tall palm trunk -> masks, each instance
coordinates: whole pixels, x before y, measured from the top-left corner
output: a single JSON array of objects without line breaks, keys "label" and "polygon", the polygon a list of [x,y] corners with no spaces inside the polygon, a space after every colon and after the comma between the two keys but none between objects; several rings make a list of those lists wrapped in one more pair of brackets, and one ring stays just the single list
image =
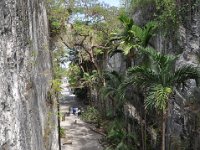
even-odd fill
[{"label": "tall palm trunk", "polygon": [[141,127],[142,141],[142,150],[146,150],[146,138],[147,140],[146,133],[146,110],[144,110],[144,121],[141,117],[141,125],[142,123]]},{"label": "tall palm trunk", "polygon": [[162,139],[161,150],[165,150],[165,143],[166,139],[165,141],[166,137],[165,139],[166,134],[165,130],[166,132],[166,124],[167,116],[167,112],[165,109],[163,112],[162,125]]},{"label": "tall palm trunk", "polygon": [[[142,142],[142,150],[145,150],[144,143],[144,135],[143,122],[141,126],[141,130]],[[142,120],[141,119],[141,121],[142,121]]]},{"label": "tall palm trunk", "polygon": [[113,97],[109,96],[110,100],[111,98],[112,111],[112,117],[116,116],[115,115],[115,109],[116,111],[115,106],[115,101]]},{"label": "tall palm trunk", "polygon": [[[145,150],[145,130],[144,132],[145,128],[144,130],[144,124],[143,117],[141,117],[140,121],[141,123],[141,134],[142,138],[141,136],[142,140],[142,150]],[[142,110],[140,110],[141,114],[142,114]],[[144,115],[140,115],[142,116]]]},{"label": "tall palm trunk", "polygon": [[144,116],[145,114],[144,119],[144,139],[145,137],[144,141],[145,139],[144,144],[144,149],[146,150],[147,148],[146,144],[147,140],[146,129],[147,124],[146,123],[146,110],[144,110]]}]

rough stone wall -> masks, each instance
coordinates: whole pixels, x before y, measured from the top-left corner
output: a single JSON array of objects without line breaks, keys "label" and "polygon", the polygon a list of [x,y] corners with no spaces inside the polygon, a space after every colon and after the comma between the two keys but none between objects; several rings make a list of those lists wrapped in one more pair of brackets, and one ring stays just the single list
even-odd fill
[{"label": "rough stone wall", "polygon": [[125,72],[126,68],[126,64],[125,59],[124,59],[122,54],[121,53],[117,53],[119,54],[116,54],[110,58],[108,58],[106,69],[109,70],[120,72]]},{"label": "rough stone wall", "polygon": [[50,98],[50,87],[52,78],[51,67],[51,60],[49,51],[48,36],[48,27],[46,11],[44,3],[44,0],[1,0],[0,3],[0,150],[46,150],[44,149],[53,150],[58,149],[57,127],[56,110],[55,106]]},{"label": "rough stone wall", "polygon": [[[188,81],[188,87],[184,89],[178,89],[182,97],[176,95],[175,99],[170,102],[170,113],[168,124],[168,137],[167,137],[169,149],[175,149],[183,147],[186,149],[196,150],[200,150],[200,100],[199,102],[200,94],[200,89],[196,85],[196,83],[194,80]],[[178,68],[185,64],[192,65],[199,68],[200,58],[200,19],[200,5],[199,5],[187,15],[185,16],[190,19],[188,20],[179,27],[179,45],[183,51],[180,56],[176,64],[176,68]]]},{"label": "rough stone wall", "polygon": [[[184,89],[178,89],[180,95],[176,94],[175,98],[170,101],[170,109],[168,118],[166,140],[166,149],[174,150],[178,149],[199,150],[200,148],[200,99],[199,101],[200,95],[200,90],[197,86],[195,80],[188,81],[188,87]],[[178,60],[177,60],[175,68],[179,68],[184,65],[189,64],[187,65],[192,65],[195,67],[199,67],[200,61],[200,6],[197,2],[197,5],[192,7],[188,7],[192,10],[186,10],[183,17],[184,19],[180,25],[179,30],[175,33],[178,35],[172,35],[167,39],[163,37],[163,35],[158,33],[156,37],[151,40],[151,44],[159,51],[166,52],[164,53],[179,54],[180,56]],[[141,25],[147,22],[149,20],[146,18],[142,14],[139,9],[133,17],[137,24]],[[188,5],[193,5],[188,2]],[[175,36],[178,39],[174,39]],[[172,41],[177,40],[179,41]]]},{"label": "rough stone wall", "polygon": [[[198,88],[194,80],[190,80],[188,83],[188,87],[184,89],[178,89],[180,96],[176,95],[174,99],[170,100],[170,109],[168,118],[166,140],[166,149],[175,150],[181,149],[194,150],[199,150],[200,148],[200,88]],[[159,33],[150,41],[154,48],[160,51],[167,53],[176,54],[180,54],[180,56],[176,63],[175,68],[178,68],[186,64],[196,66],[194,67],[199,67],[200,61],[200,6],[198,2],[195,7],[191,7],[190,6],[191,10],[186,10],[187,13],[184,13],[184,21],[180,24],[179,31],[176,32],[177,36],[173,35],[167,39],[163,37],[162,33]],[[147,5],[147,9],[142,11],[138,10],[133,14],[133,18],[136,24],[140,25],[144,25],[152,16],[148,17],[147,13],[152,11],[145,11],[150,9]],[[130,116],[138,121],[138,114],[140,118],[141,116],[138,112],[139,107],[134,104],[130,104],[129,107],[133,107],[131,112],[127,107],[125,110],[127,112],[127,116],[132,115]],[[123,60],[118,59],[117,61],[110,60],[111,64],[118,64],[113,66],[117,71],[119,67]],[[134,96],[131,101],[137,101],[138,97]],[[156,137],[157,135],[152,132],[151,136]],[[172,41],[177,39],[173,38],[175,37],[179,38],[178,41]]]}]

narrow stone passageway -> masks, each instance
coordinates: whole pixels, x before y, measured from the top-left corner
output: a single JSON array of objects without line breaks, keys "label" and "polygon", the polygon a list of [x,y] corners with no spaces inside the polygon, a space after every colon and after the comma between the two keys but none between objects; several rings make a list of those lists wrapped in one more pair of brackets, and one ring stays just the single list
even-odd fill
[{"label": "narrow stone passageway", "polygon": [[79,107],[81,106],[81,104],[70,91],[70,90],[65,87],[67,87],[66,84],[63,84],[62,87],[63,89],[61,95],[62,93],[62,98],[60,102],[60,110],[63,115],[61,122],[61,128],[63,128],[65,132],[65,137],[63,138],[61,138],[61,149],[64,150],[103,150],[103,147],[100,145],[99,140],[101,139],[101,135],[91,130],[91,126],[88,124],[82,121],[78,116],[71,114],[70,113],[70,108],[74,106]]}]

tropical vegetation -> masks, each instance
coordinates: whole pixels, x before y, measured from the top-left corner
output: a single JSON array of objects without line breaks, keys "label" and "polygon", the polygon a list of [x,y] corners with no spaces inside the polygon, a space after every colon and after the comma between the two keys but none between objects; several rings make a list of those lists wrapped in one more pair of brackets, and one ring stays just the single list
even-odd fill
[{"label": "tropical vegetation", "polygon": [[[76,94],[85,102],[89,105],[86,111],[82,116],[84,120],[102,125],[105,129],[107,149],[129,150],[136,149],[140,149],[144,150],[151,149],[166,149],[167,122],[171,112],[170,107],[176,96],[183,97],[181,91],[188,87],[188,82],[193,81],[198,82],[200,76],[198,67],[192,64],[184,64],[178,67],[176,63],[180,56],[180,52],[177,46],[178,41],[176,37],[177,28],[184,19],[182,15],[183,7],[180,11],[176,11],[177,5],[174,0],[136,0],[131,1],[125,0],[121,2],[125,4],[118,7],[112,7],[94,0],[82,1],[70,1],[67,3],[61,0],[57,1],[51,0],[48,4],[49,8],[48,10],[52,39],[60,44],[55,51],[58,51],[58,47],[62,47],[63,51],[54,57],[56,61],[55,72],[59,72],[53,84],[59,89],[60,80],[63,76],[63,70],[59,70],[59,64],[63,63],[67,60],[70,64],[64,73],[68,78],[69,84]],[[134,21],[133,16],[138,10],[141,11],[141,16],[143,22]],[[155,41],[159,38],[166,42],[162,48],[157,46]],[[131,114],[133,110],[127,110],[125,106],[130,105],[134,107],[135,114]],[[146,17],[146,10],[153,10]],[[120,60],[121,57],[121,62],[114,63],[115,59]],[[119,64],[123,64],[119,67],[115,67]],[[172,34],[176,34],[171,39]],[[123,70],[118,69],[122,66]],[[170,44],[175,46],[171,48]]]}]

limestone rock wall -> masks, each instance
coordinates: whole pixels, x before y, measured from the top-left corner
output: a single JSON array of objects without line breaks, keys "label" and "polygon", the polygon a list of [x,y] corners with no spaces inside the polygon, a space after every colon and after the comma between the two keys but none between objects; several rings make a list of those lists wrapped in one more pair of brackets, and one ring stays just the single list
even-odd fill
[{"label": "limestone rock wall", "polygon": [[126,68],[126,63],[124,58],[122,54],[120,53],[118,53],[114,55],[110,58],[108,58],[107,63],[108,61],[106,68],[108,70],[110,70],[120,72],[125,72]]},{"label": "limestone rock wall", "polygon": [[[188,83],[188,87],[184,89],[178,89],[182,97],[176,95],[175,99],[170,102],[170,114],[168,124],[168,137],[167,137],[169,149],[175,149],[182,146],[186,149],[196,150],[200,149],[200,100],[199,102],[200,94],[200,90],[197,86],[195,80],[189,80]],[[197,5],[194,9],[189,12],[191,13],[186,14],[185,19],[188,19],[179,27],[179,45],[183,51],[180,55],[179,59],[176,63],[176,68],[178,68],[185,64],[192,65],[199,68],[200,60],[200,20],[200,5]]]},{"label": "limestone rock wall", "polygon": [[[169,113],[167,126],[166,145],[166,149],[174,150],[178,149],[199,150],[200,148],[200,102],[199,97],[200,99],[200,88],[196,84],[195,80],[190,80],[187,84],[187,88],[183,89],[182,88],[178,89],[180,95],[176,94],[175,98],[170,100],[170,109]],[[179,59],[177,60],[175,68],[178,68],[186,64],[196,66],[194,67],[199,67],[200,61],[200,7],[199,3],[192,6],[192,4],[188,2],[187,5],[191,5],[184,13],[184,16],[182,16],[182,21],[180,24],[179,28],[176,32],[177,35],[171,35],[171,37],[165,38],[160,32],[151,40],[151,44],[159,51],[167,53],[175,54],[179,54]],[[139,9],[133,17],[137,24],[141,25],[147,22],[148,20],[145,15],[146,11],[142,14]],[[177,39],[173,38],[177,36]]]},{"label": "limestone rock wall", "polygon": [[48,38],[49,38],[47,17],[44,0],[1,0],[0,3],[0,150],[57,150],[58,148],[56,108],[50,93],[52,76],[51,67],[51,58],[50,56]]},{"label": "limestone rock wall", "polygon": [[[200,150],[200,88],[196,84],[195,80],[191,80],[187,82],[188,87],[184,89],[178,89],[180,95],[176,94],[175,98],[170,100],[170,109],[168,119],[166,135],[166,150],[176,150],[180,149],[193,150]],[[186,64],[191,65],[198,67],[200,66],[200,4],[196,1],[196,5],[192,5],[195,1],[178,1],[181,3],[187,3],[183,6],[190,6],[190,7],[185,8],[184,16],[182,16],[182,20],[180,24],[179,29],[175,33],[168,38],[164,37],[162,33],[157,33],[155,37],[150,41],[152,46],[157,50],[163,52],[173,54],[179,54],[179,59],[177,60],[175,68],[178,68]],[[147,20],[151,20],[151,11],[152,7],[146,6],[146,8],[142,10],[138,9],[132,16],[136,24],[143,25],[149,21]],[[138,120],[138,118],[140,107],[135,104],[130,104],[130,107],[133,107],[131,112],[127,107],[125,110],[127,114],[136,120]],[[137,103],[138,98],[137,96],[134,96],[129,99]],[[151,134],[152,138],[158,136],[152,132]],[[118,65],[122,64],[121,60],[118,59],[119,62]],[[116,69],[119,67],[115,67]]]}]

